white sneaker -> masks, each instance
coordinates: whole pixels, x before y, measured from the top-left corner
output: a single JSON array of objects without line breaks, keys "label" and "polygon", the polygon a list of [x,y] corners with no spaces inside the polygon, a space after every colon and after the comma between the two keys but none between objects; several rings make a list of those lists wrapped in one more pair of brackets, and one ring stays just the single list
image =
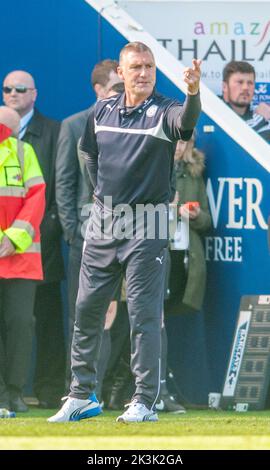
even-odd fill
[{"label": "white sneaker", "polygon": [[98,415],[103,412],[96,397],[94,393],[89,396],[89,399],[80,399],[69,397],[65,397],[61,399],[66,400],[64,404],[60,410],[53,416],[47,419],[48,422],[59,422],[78,421],[82,419],[90,418]]},{"label": "white sneaker", "polygon": [[136,400],[134,400],[128,405],[128,408],[123,414],[118,417],[116,421],[119,422],[133,422],[158,421],[158,415],[153,411],[148,409],[144,404],[140,403]]}]

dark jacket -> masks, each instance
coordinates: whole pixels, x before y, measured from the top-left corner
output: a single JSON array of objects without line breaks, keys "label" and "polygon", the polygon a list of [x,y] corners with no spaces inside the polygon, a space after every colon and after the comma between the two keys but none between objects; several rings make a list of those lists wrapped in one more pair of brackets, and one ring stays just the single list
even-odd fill
[{"label": "dark jacket", "polygon": [[[180,310],[185,311],[185,305],[194,310],[198,310],[201,308],[205,292],[206,278],[206,264],[203,243],[203,237],[205,233],[211,226],[211,218],[208,206],[206,190],[202,175],[204,167],[204,156],[199,152],[195,151],[194,155],[195,159],[195,163],[190,163],[180,162],[175,164],[175,186],[176,190],[179,194],[179,204],[183,204],[190,201],[199,201],[201,210],[199,216],[194,220],[190,220],[189,231],[189,236],[188,265],[185,288],[182,293],[183,297],[174,302],[174,309],[178,304]],[[165,313],[178,313],[176,312],[170,312],[171,301],[170,299],[165,302]],[[179,252],[171,250],[170,253],[173,265],[173,257],[179,257]],[[177,272],[171,273],[171,275],[176,276]]]},{"label": "dark jacket", "polygon": [[93,191],[88,174],[83,174],[79,164],[78,153],[78,142],[84,131],[90,110],[90,109],[77,113],[67,118],[62,122],[58,142],[56,165],[56,198],[60,220],[62,225],[65,240],[71,244],[75,237],[80,234],[80,228],[83,218],[81,214],[83,206],[89,203]]},{"label": "dark jacket", "polygon": [[59,123],[44,116],[35,108],[34,114],[27,128],[27,130],[22,140],[31,144],[36,152],[38,159],[46,184],[46,205],[45,214],[41,226],[41,239],[42,261],[44,273],[44,282],[56,282],[62,280],[64,276],[64,269],[63,258],[61,252],[61,226],[59,220],[55,198],[55,170],[56,148],[57,141],[60,127]]}]

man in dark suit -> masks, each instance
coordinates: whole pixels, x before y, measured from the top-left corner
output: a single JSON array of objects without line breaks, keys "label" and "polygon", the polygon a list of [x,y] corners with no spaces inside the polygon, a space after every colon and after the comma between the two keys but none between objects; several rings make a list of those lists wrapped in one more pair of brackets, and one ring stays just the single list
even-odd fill
[{"label": "man in dark suit", "polygon": [[37,91],[33,77],[25,71],[13,71],[6,76],[3,83],[3,100],[7,106],[16,110],[21,116],[19,138],[32,145],[37,155],[46,183],[46,210],[41,226],[41,244],[44,279],[37,287],[35,302],[36,334],[37,341],[36,362],[34,381],[34,390],[39,400],[39,406],[43,408],[57,407],[64,390],[65,362],[65,354],[62,301],[61,296],[61,281],[64,276],[64,269],[61,251],[61,226],[59,221],[55,197],[55,169],[56,147],[60,127],[59,123],[44,116],[34,107],[37,97]]},{"label": "man in dark suit", "polygon": [[[91,201],[93,190],[85,166],[80,164],[78,157],[78,142],[83,133],[91,107],[67,118],[62,122],[59,137],[56,164],[56,198],[59,216],[62,226],[65,239],[69,246],[68,277],[69,328],[69,333],[67,361],[67,389],[69,389],[70,373],[70,352],[75,316],[75,305],[77,296],[79,281],[79,275],[83,242],[83,238],[81,232],[83,222],[89,217],[89,204]],[[96,95],[98,99],[106,98],[108,93],[114,85],[120,81],[117,72],[118,63],[114,60],[107,59],[100,62],[94,67],[91,76],[91,83]],[[101,350],[99,371],[100,375],[98,379],[102,380],[109,354],[110,344],[109,328],[111,323],[108,315],[103,338],[103,344]],[[112,305],[110,309],[115,310],[116,305]]]}]

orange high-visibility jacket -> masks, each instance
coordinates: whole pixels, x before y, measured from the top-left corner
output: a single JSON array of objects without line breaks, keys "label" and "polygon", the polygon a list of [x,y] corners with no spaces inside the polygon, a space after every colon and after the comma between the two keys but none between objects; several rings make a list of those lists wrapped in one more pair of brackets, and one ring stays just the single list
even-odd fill
[{"label": "orange high-visibility jacket", "polygon": [[11,137],[0,143],[0,244],[4,234],[10,239],[16,248],[15,254],[0,258],[0,278],[21,278],[37,280],[43,279],[40,243],[40,232],[39,227],[43,217],[45,206],[45,184],[36,155],[31,145],[17,141],[17,139]]}]

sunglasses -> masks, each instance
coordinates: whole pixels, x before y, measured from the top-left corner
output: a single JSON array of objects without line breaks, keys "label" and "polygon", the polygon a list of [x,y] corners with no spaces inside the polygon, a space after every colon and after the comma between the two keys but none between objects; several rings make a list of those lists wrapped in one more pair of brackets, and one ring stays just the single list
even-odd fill
[{"label": "sunglasses", "polygon": [[30,88],[22,85],[20,85],[13,87],[5,86],[3,87],[3,91],[5,94],[9,94],[14,90],[18,93],[23,94],[27,92],[29,90],[34,90],[34,88]]}]

